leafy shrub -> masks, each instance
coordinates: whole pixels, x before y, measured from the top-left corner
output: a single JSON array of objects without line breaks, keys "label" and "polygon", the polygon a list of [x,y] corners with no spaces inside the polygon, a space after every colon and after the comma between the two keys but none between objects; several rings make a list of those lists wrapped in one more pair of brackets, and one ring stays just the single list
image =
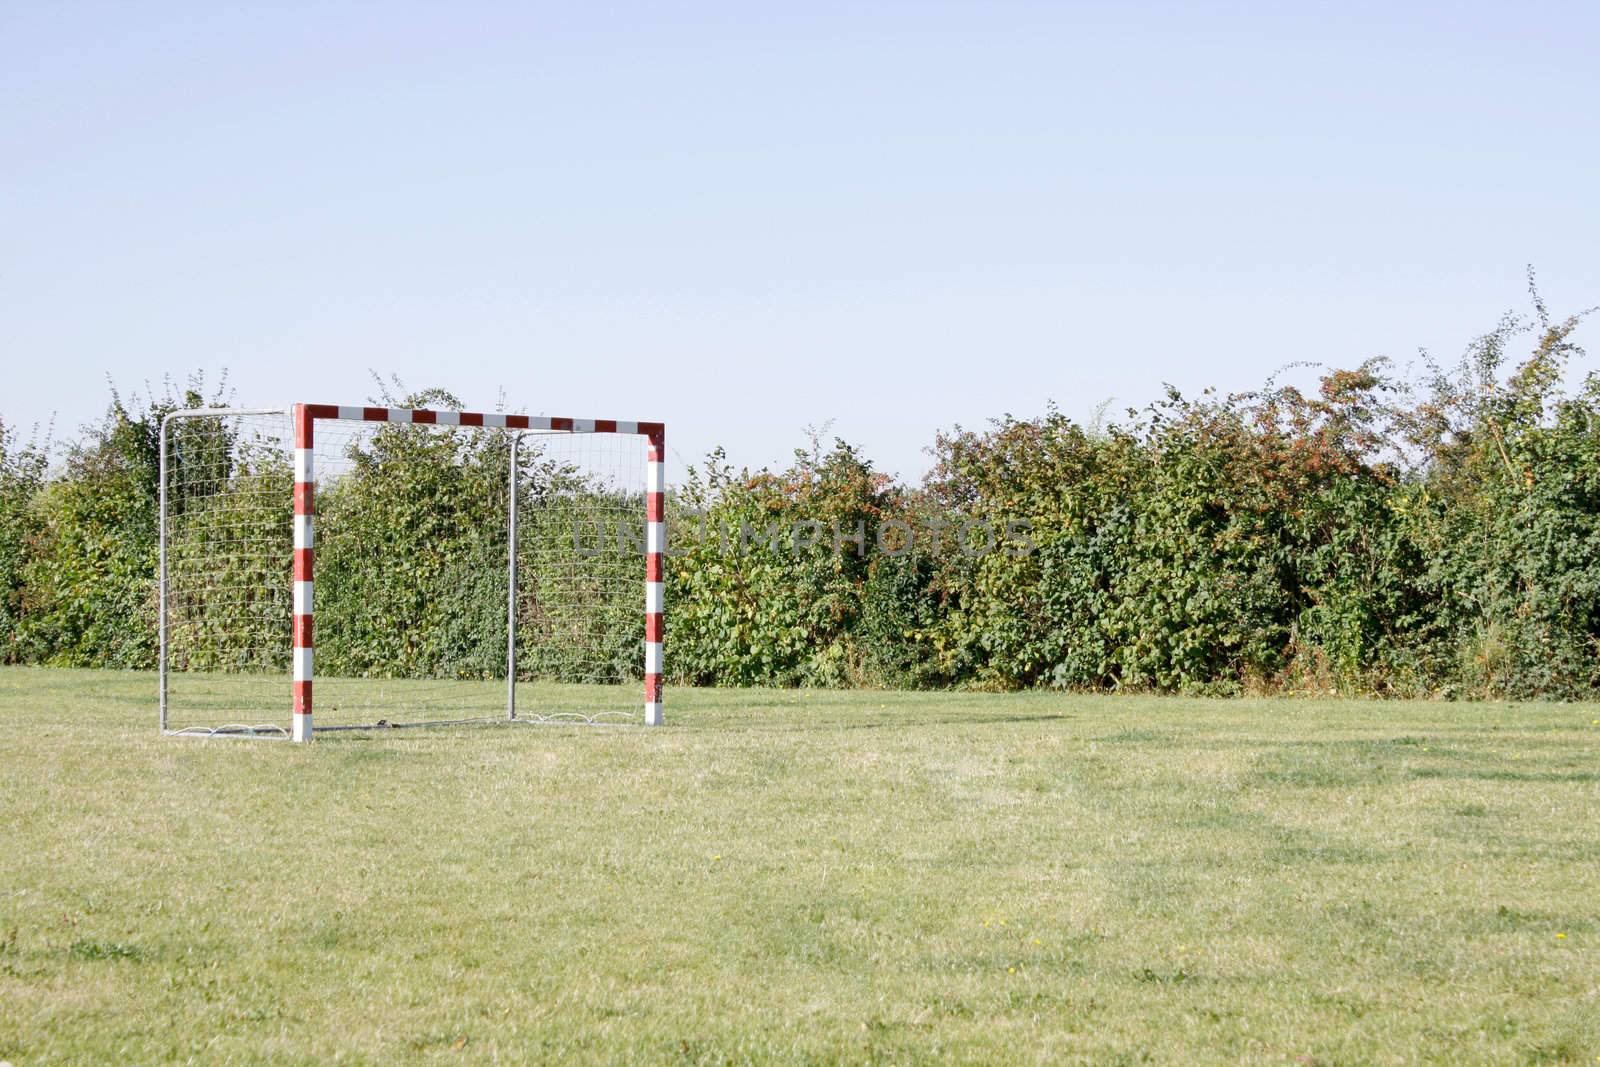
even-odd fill
[{"label": "leafy shrub", "polygon": [[0,636],[0,663],[15,663],[26,659],[20,630],[25,586],[23,577],[31,546],[38,533],[34,502],[46,483],[46,451],[33,442],[20,443],[12,429],[0,422]]},{"label": "leafy shrub", "polygon": [[[1473,697],[1596,696],[1600,676],[1600,378],[1568,385],[1580,316],[1552,319],[1535,291],[1531,317],[1508,316],[1470,347],[1458,365],[1407,383],[1380,361],[1328,372],[1309,394],[1271,382],[1252,394],[1166,397],[1111,424],[1079,425],[1056,411],[938,436],[931,474],[919,488],[895,485],[850,444],[813,439],[784,470],[735,470],[718,450],[669,496],[668,677],[693,684],[1050,687],[1213,693],[1304,691]],[[324,670],[351,674],[495,678],[504,669],[507,443],[503,436],[384,428],[354,441],[340,473],[319,487],[318,658]],[[118,401],[54,471],[0,425],[0,657],[13,662],[147,666],[153,658],[157,430],[165,410],[201,402],[195,393],[130,411]],[[287,668],[289,523],[248,509],[259,490],[289,499],[286,462],[226,440],[227,477],[200,478],[183,456],[219,444],[222,425],[185,419],[168,487],[174,515],[170,565],[180,574],[225,568],[246,605],[172,604],[172,644],[180,663],[219,670]],[[547,458],[532,443],[523,454],[519,668],[528,676],[617,682],[639,677],[643,635],[638,552],[592,556],[576,567],[569,538],[595,515],[642,512],[641,499]],[[448,394],[432,392],[383,403],[457,406]],[[961,550],[971,529],[995,539],[990,552]],[[1531,336],[1532,350],[1517,363],[1512,351]]]}]

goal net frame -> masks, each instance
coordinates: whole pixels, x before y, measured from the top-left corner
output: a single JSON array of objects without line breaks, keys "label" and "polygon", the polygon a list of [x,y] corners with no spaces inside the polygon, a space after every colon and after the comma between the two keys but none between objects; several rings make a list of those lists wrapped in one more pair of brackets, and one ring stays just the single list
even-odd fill
[{"label": "goal net frame", "polygon": [[[160,437],[159,556],[159,696],[161,733],[170,736],[283,737],[281,729],[240,728],[178,729],[169,728],[169,676],[171,672],[169,577],[169,428],[175,419],[262,416],[286,418],[293,466],[292,502],[285,501],[285,518],[292,516],[292,628],[282,636],[291,649],[291,741],[310,742],[314,735],[314,583],[316,548],[316,439],[318,423],[378,423],[440,427],[479,427],[506,431],[509,444],[506,683],[505,721],[536,721],[517,718],[517,677],[519,448],[525,434],[600,434],[633,435],[644,439],[644,573],[643,724],[654,727],[662,724],[664,618],[665,494],[665,425],[657,422],[535,416],[436,409],[298,403],[286,408],[201,408],[176,410],[163,418]],[[435,719],[415,722],[325,726],[322,731],[434,725],[475,720]]]}]

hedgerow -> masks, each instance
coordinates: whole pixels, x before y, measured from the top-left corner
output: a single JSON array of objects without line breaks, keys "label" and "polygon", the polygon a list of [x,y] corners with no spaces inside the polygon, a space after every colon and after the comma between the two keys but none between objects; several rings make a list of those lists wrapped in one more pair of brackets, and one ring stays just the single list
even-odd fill
[{"label": "hedgerow", "polygon": [[[1600,685],[1600,378],[1575,376],[1577,316],[1553,319],[1535,292],[1531,316],[1507,316],[1449,369],[1429,364],[1412,380],[1382,360],[1325,373],[1310,393],[1273,382],[1249,394],[1167,395],[1116,420],[1079,424],[1056,410],[938,435],[923,484],[897,485],[851,444],[812,439],[783,470],[734,469],[720,450],[680,477],[669,502],[668,675],[690,684],[1025,688],[1206,693],[1303,692],[1462,697],[1595,697]],[[318,556],[319,664],[342,672],[490,678],[503,669],[506,454],[495,438],[417,437],[392,429],[376,434],[319,502],[339,534]],[[146,667],[154,661],[156,452],[161,415],[202,401],[197,391],[132,409],[115,397],[105,420],[50,463],[0,425],[0,657],[9,662]],[[208,616],[206,604],[174,603],[174,653],[187,665],[215,669],[282,668],[288,652],[259,659],[287,624],[289,529],[231,512],[228,492],[188,492],[175,472],[173,568],[233,565],[258,610],[247,620]],[[615,615],[606,676],[619,681],[637,674],[640,610],[596,596],[594,610]],[[271,525],[250,542],[283,550],[219,563],[207,537],[247,521]],[[540,643],[560,642],[562,621],[526,606],[524,669],[541,671]],[[286,465],[242,456],[232,476],[289,486]],[[554,544],[568,514],[530,508],[522,520]],[[591,565],[636,569],[636,558]],[[183,432],[219,432],[196,419]],[[453,404],[444,393],[408,399]]]}]

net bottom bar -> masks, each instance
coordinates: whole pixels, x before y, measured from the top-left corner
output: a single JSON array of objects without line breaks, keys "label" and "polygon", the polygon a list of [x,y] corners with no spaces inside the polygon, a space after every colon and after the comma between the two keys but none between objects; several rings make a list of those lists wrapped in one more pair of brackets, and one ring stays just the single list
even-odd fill
[{"label": "net bottom bar", "polygon": [[[342,724],[315,727],[313,733],[376,731],[399,729],[472,725],[493,726],[497,725],[638,727],[640,723],[617,712],[613,718],[602,712],[593,716],[573,712],[510,719],[500,716],[408,722],[392,722],[382,721],[360,724]],[[284,741],[291,739],[290,731],[278,726],[233,724],[219,727],[193,727],[163,730],[162,736],[201,739]]]},{"label": "net bottom bar", "polygon": [[237,724],[218,727],[190,727],[178,729],[167,729],[162,731],[163,736],[203,739],[289,740],[291,735],[287,729],[278,726],[262,725],[250,726]]},{"label": "net bottom bar", "polygon": [[390,722],[386,720],[361,724],[313,725],[313,735],[329,732],[342,731],[382,730],[427,727],[479,724],[489,725],[507,722],[504,716],[494,717],[482,717],[441,720],[427,720],[407,722]]},{"label": "net bottom bar", "polygon": [[385,720],[362,724],[341,724],[326,726],[314,726],[312,735],[330,732],[371,731],[465,725],[554,725],[630,727],[640,725],[634,719],[621,717],[621,713],[615,713],[617,717],[608,717],[608,713],[599,713],[593,716],[572,712],[537,716],[522,716],[512,719],[501,716],[406,722],[389,722]]},{"label": "net bottom bar", "polygon": [[592,715],[576,712],[563,713],[559,712],[546,715],[519,716],[509,722],[531,725],[574,725],[632,727],[642,725],[637,716],[619,712],[615,713],[601,712]]}]

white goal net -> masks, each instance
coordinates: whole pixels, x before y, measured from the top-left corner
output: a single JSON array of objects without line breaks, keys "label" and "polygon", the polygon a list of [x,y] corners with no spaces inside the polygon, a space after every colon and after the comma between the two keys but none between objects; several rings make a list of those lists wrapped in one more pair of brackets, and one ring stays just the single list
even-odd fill
[{"label": "white goal net", "polygon": [[[477,721],[629,723],[645,719],[649,438],[637,433],[523,429],[521,424],[569,421],[439,413],[439,422],[411,421],[412,411],[325,409],[355,416],[316,418],[313,445],[297,469],[294,420],[286,411],[184,411],[169,417],[163,429],[161,622],[162,727],[166,732],[220,736],[291,736],[301,695],[318,732]],[[295,513],[309,509],[315,519],[297,539]],[[314,489],[295,484],[314,470]]]}]

